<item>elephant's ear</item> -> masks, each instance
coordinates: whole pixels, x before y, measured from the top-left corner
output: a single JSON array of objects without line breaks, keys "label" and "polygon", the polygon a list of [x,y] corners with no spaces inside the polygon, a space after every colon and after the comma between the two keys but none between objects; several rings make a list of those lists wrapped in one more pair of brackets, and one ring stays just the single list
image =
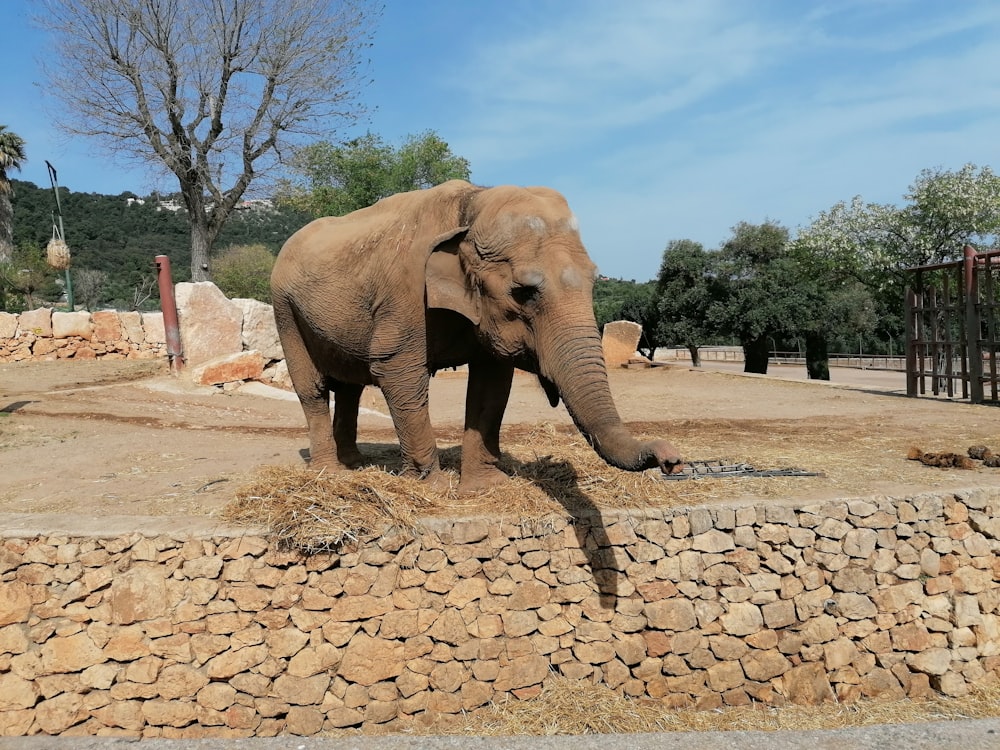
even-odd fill
[{"label": "elephant's ear", "polygon": [[459,254],[459,247],[469,227],[461,227],[444,234],[435,239],[433,249],[428,258],[425,271],[427,307],[449,309],[462,315],[476,325],[480,322],[481,315],[479,290],[470,284],[462,269]]}]

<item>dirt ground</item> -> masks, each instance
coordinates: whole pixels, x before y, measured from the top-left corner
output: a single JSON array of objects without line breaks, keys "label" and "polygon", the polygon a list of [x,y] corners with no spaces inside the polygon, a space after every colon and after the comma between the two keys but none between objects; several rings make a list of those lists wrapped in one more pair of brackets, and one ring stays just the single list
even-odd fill
[{"label": "dirt ground", "polygon": [[[170,376],[161,362],[64,362],[0,364],[0,513],[165,516],[212,516],[261,465],[301,465],[308,448],[304,419],[294,395],[255,384],[231,391],[195,386],[183,377]],[[638,435],[671,439],[691,461],[724,457],[766,468],[794,467],[821,472],[824,476],[768,480],[720,479],[674,482],[676,502],[685,504],[751,497],[827,498],[913,493],[928,489],[1000,486],[1000,469],[942,470],[905,460],[908,447],[964,453],[969,445],[985,444],[1000,452],[1000,408],[932,398],[906,399],[902,374],[835,370],[833,383],[804,382],[804,368],[773,368],[767,377],[741,375],[736,368],[710,365],[699,371],[683,365],[611,372],[611,385],[621,415]],[[518,374],[507,411],[502,441],[523,443],[538,434],[573,434],[565,408],[551,409],[534,377]],[[459,442],[466,381],[462,372],[443,372],[432,380],[431,409],[441,448],[447,449]],[[367,389],[359,429],[362,451],[388,453],[397,441],[378,390]],[[534,450],[536,456],[547,449],[543,436]]]}]

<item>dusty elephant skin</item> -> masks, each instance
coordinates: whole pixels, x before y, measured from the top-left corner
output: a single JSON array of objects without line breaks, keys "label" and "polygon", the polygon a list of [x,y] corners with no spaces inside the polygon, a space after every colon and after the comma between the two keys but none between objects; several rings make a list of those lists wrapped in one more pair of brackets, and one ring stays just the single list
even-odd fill
[{"label": "dusty elephant skin", "polygon": [[[553,406],[562,397],[577,426],[607,463],[626,470],[676,469],[681,461],[678,451],[667,441],[639,442],[624,428],[610,393],[600,340],[591,305],[595,269],[580,240],[576,220],[562,195],[549,189],[510,187],[481,188],[455,180],[434,188],[396,195],[347,216],[317,219],[290,237],[279,254],[271,279],[275,316],[289,371],[308,423],[313,467],[333,469],[354,466],[363,461],[357,447],[357,405],[364,385],[377,384],[385,395],[408,471],[441,481],[436,447],[428,413],[428,379],[437,369],[469,364],[460,489],[475,490],[501,482],[499,433],[515,367],[537,374]],[[330,427],[329,393],[336,395],[332,432]]]}]

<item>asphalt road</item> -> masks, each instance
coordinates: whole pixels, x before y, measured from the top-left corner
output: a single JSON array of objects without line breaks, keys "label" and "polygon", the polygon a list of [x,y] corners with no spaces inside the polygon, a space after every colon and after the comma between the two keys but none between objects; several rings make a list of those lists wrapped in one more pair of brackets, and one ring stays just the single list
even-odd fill
[{"label": "asphalt road", "polygon": [[893,750],[900,747],[909,750],[996,750],[1000,747],[1000,719],[988,719],[899,725],[881,725],[863,728],[800,732],[724,732],[528,737],[403,736],[339,738],[335,739],[290,737],[225,740],[145,740],[80,737],[55,738],[51,737],[0,738],[0,750],[123,750],[140,747],[144,750],[796,750]]}]

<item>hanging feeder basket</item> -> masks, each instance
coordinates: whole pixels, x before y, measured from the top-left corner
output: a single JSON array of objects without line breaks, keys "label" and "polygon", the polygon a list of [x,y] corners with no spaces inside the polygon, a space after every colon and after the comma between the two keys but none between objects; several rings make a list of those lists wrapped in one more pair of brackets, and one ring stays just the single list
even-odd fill
[{"label": "hanging feeder basket", "polygon": [[47,244],[47,262],[49,266],[56,270],[65,271],[71,266],[71,256],[69,247],[65,241],[54,236]]}]

